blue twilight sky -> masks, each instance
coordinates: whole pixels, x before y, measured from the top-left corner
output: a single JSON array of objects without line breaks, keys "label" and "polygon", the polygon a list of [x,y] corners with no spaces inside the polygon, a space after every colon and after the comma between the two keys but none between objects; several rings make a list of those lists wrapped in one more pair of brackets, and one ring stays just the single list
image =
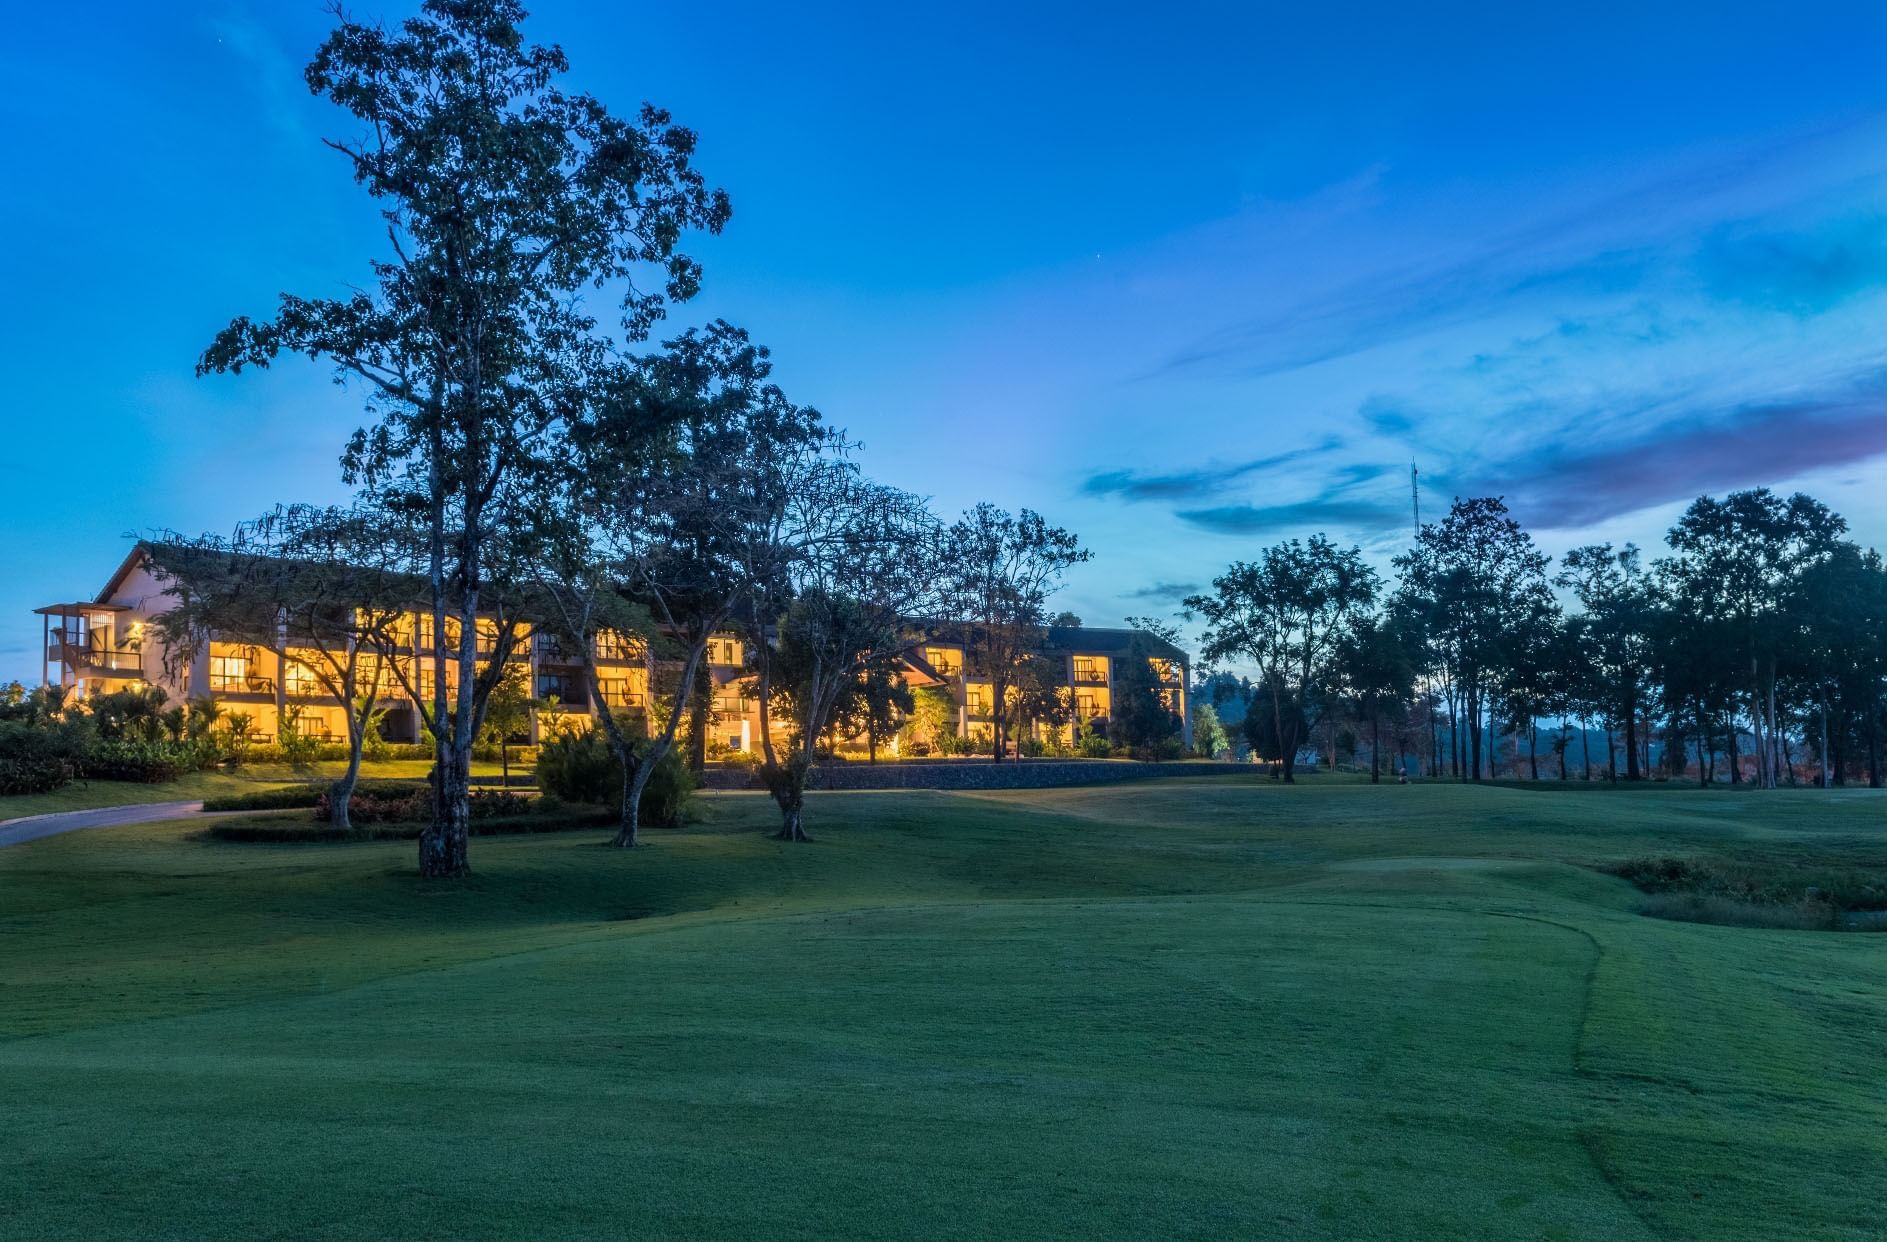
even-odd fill
[{"label": "blue twilight sky", "polygon": [[[1845,513],[1864,542],[1887,536],[1887,8],[1877,4],[1280,4],[852,6],[540,3],[531,29],[571,53],[574,83],[626,112],[646,97],[701,132],[700,164],[736,204],[726,236],[699,244],[708,290],[673,322],[728,316],[774,347],[783,385],[864,440],[867,469],[953,511],[980,498],[1033,507],[1080,532],[1097,553],[1063,597],[1093,625],[1152,611],[1271,540],[1320,528],[1386,557],[1408,538],[1410,460],[1420,463],[1430,515],[1453,494],[1503,493],[1551,552],[1597,536],[1652,544],[1696,493],[1762,483],[1811,489]],[[337,499],[337,454],[361,401],[315,364],[195,381],[192,360],[230,315],[267,312],[277,292],[336,293],[361,280],[381,243],[372,210],[319,139],[353,130],[301,86],[299,70],[328,27],[320,2],[14,6],[0,59],[8,189],[0,197],[0,331],[10,465],[0,502],[0,678],[39,676],[37,604],[94,593],[137,529],[224,529],[279,499]],[[408,4],[357,0],[356,14],[404,17]]]}]

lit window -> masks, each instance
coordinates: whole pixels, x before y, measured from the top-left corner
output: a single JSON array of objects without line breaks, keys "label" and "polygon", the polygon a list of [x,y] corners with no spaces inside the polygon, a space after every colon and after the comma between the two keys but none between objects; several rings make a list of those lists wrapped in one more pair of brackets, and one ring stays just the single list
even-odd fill
[{"label": "lit window", "polygon": [[296,696],[312,696],[321,692],[319,682],[312,670],[304,664],[290,661],[286,666],[284,675],[287,695]]},{"label": "lit window", "polygon": [[210,662],[210,688],[212,693],[238,693],[248,690],[249,672],[249,662],[247,658],[238,656],[212,656]]}]

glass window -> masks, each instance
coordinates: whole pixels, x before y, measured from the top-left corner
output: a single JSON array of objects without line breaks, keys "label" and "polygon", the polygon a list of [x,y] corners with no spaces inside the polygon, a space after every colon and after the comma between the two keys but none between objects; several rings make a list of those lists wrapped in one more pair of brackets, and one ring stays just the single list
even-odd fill
[{"label": "glass window", "polygon": [[248,689],[249,660],[244,656],[213,656],[210,661],[210,688],[213,693],[225,693],[242,692]]},{"label": "glass window", "polygon": [[311,696],[321,693],[321,686],[313,671],[305,664],[292,660],[286,664],[284,676],[286,691],[289,695]]}]

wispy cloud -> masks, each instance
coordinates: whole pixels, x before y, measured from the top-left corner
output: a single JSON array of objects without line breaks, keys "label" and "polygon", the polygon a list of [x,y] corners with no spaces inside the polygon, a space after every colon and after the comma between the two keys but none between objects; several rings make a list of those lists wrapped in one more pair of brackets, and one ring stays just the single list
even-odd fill
[{"label": "wispy cloud", "polygon": [[1120,598],[1130,600],[1163,601],[1176,603],[1182,601],[1188,596],[1198,592],[1199,584],[1192,582],[1174,582],[1160,581],[1121,594]]},{"label": "wispy cloud", "polygon": [[1586,526],[1652,506],[1712,492],[1786,480],[1817,470],[1887,455],[1887,385],[1876,383],[1840,398],[1813,398],[1794,403],[1750,406],[1721,417],[1696,416],[1682,424],[1661,426],[1655,437],[1575,455],[1552,453],[1514,463],[1517,472],[1489,477],[1479,490],[1506,495],[1522,520],[1550,530]]},{"label": "wispy cloud", "polygon": [[1341,440],[1330,436],[1318,444],[1231,465],[1209,465],[1195,469],[1163,474],[1147,474],[1129,469],[1091,474],[1080,489],[1089,496],[1112,496],[1131,502],[1188,500],[1222,493],[1232,485],[1278,468],[1329,453],[1341,446]]},{"label": "wispy cloud", "polygon": [[1281,505],[1257,505],[1243,504],[1177,511],[1176,516],[1189,524],[1214,533],[1232,535],[1275,535],[1295,529],[1323,528],[1351,535],[1386,530],[1408,522],[1407,513],[1401,507],[1373,501],[1319,499]]},{"label": "wispy cloud", "polygon": [[[1660,283],[1700,285],[1713,296],[1784,304],[1801,311],[1828,306],[1887,276],[1887,231],[1876,214],[1862,210],[1832,227],[1814,221],[1798,231],[1778,229],[1771,218],[1795,208],[1804,189],[1802,167],[1832,149],[1866,142],[1881,123],[1870,117],[1736,148],[1601,194],[1518,225],[1368,270],[1350,279],[1221,326],[1177,347],[1143,379],[1203,370],[1254,378],[1351,357],[1393,342],[1469,324],[1521,303],[1545,305],[1589,298],[1604,299]],[[1862,199],[1872,199],[1881,169],[1863,163],[1806,179],[1813,191],[1824,191],[1831,175]]]}]

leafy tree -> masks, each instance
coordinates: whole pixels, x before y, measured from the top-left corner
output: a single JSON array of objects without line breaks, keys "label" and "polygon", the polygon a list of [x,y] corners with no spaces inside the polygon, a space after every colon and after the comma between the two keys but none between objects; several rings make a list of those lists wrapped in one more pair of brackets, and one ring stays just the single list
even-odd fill
[{"label": "leafy tree", "polygon": [[[708,646],[770,582],[760,581],[798,553],[791,543],[830,535],[818,523],[788,531],[783,521],[805,497],[793,490],[819,486],[825,477],[821,463],[844,450],[843,437],[823,426],[816,410],[793,404],[770,379],[771,356],[739,329],[718,320],[704,331],[689,330],[620,372],[572,427],[575,476],[570,492],[538,514],[539,582],[552,602],[558,627],[584,662],[604,734],[626,776],[617,846],[636,845],[642,784],[675,743],[678,727],[700,700]],[[660,721],[623,719],[601,699],[594,640],[606,628],[639,630],[678,667],[668,712]]]},{"label": "leafy tree", "polygon": [[1827,560],[1806,568],[1784,610],[1789,633],[1786,666],[1803,690],[1817,726],[1820,782],[1825,787],[1845,780],[1845,756],[1853,750],[1864,751],[1869,784],[1880,785],[1880,736],[1883,690],[1887,685],[1887,570],[1878,554],[1845,542],[1836,545]]},{"label": "leafy tree", "polygon": [[536,702],[533,696],[528,667],[517,662],[508,666],[488,698],[484,715],[484,740],[498,749],[504,783],[509,786],[509,746],[513,738],[530,727]]},{"label": "leafy tree", "polygon": [[1156,759],[1182,733],[1183,723],[1168,701],[1166,684],[1156,675],[1152,662],[1154,649],[1146,639],[1136,636],[1126,658],[1114,661],[1110,739],[1137,758],[1150,761]]},{"label": "leafy tree", "polygon": [[1781,745],[1777,730],[1776,687],[1789,637],[1788,604],[1808,570],[1831,558],[1847,524],[1820,502],[1800,492],[1784,500],[1765,488],[1733,493],[1721,500],[1703,496],[1693,503],[1667,535],[1674,554],[1658,564],[1677,609],[1701,623],[1701,632],[1729,644],[1738,665],[1756,746],[1758,780],[1762,787],[1775,788],[1781,763]]},{"label": "leafy tree", "polygon": [[1295,757],[1321,709],[1321,691],[1332,674],[1331,659],[1345,633],[1373,604],[1380,580],[1355,547],[1343,550],[1318,533],[1306,541],[1290,540],[1266,549],[1256,562],[1237,562],[1213,582],[1214,594],[1188,597],[1185,606],[1205,619],[1203,655],[1210,662],[1244,658],[1258,666],[1260,685],[1270,701],[1270,724],[1258,733],[1274,748],[1259,753],[1277,755],[1283,781],[1294,781]]},{"label": "leafy tree", "polygon": [[834,712],[836,733],[853,737],[862,736],[866,739],[869,762],[875,763],[879,746],[897,735],[905,717],[916,706],[913,692],[897,674],[894,663],[886,658],[869,665],[862,671],[851,692],[842,699]]},{"label": "leafy tree", "polygon": [[1639,719],[1648,691],[1647,678],[1652,665],[1652,643],[1655,596],[1637,547],[1629,543],[1618,549],[1604,542],[1575,548],[1566,554],[1554,583],[1572,592],[1582,608],[1572,627],[1576,643],[1587,664],[1587,687],[1606,718],[1624,726],[1628,781],[1639,781]]},{"label": "leafy tree", "polygon": [[[421,709],[436,745],[434,816],[418,843],[423,876],[458,876],[468,871],[469,765],[485,705],[521,635],[513,598],[525,575],[503,548],[505,531],[521,529],[564,462],[554,447],[561,425],[595,390],[610,348],[581,299],[592,287],[620,287],[621,334],[640,340],[672,301],[690,298],[700,285],[700,266],[678,248],[687,229],[718,231],[729,216],[729,202],[692,168],[695,136],[646,104],[632,121],[615,117],[596,99],[558,88],[568,63],[560,48],[528,45],[519,29],[524,13],[515,0],[430,0],[396,31],[343,18],[306,70],[306,83],[360,121],[365,137],[328,142],[382,209],[391,253],[373,263],[374,285],[339,300],[284,295],[272,320],[235,319],[202,355],[199,374],[267,365],[284,351],[329,360],[342,377],[364,384],[378,421],[355,435],[343,459],[345,477],[383,491],[420,531],[435,693]],[[495,623],[489,661],[481,668],[475,643],[448,647],[448,616],[469,636],[481,617]],[[661,289],[644,289],[639,276],[651,266],[663,272]]]},{"label": "leafy tree", "polygon": [[1014,515],[984,502],[965,512],[947,531],[943,559],[949,612],[966,624],[966,661],[969,671],[991,683],[992,753],[999,763],[1005,755],[1012,712],[1010,689],[1023,663],[1042,645],[1048,623],[1046,605],[1068,568],[1092,558],[1073,533],[1049,525],[1038,513],[1025,509]]},{"label": "leafy tree", "polygon": [[[781,840],[807,841],[803,820],[805,789],[818,759],[818,745],[842,702],[869,668],[898,655],[909,646],[907,617],[935,614],[939,538],[934,520],[918,498],[863,480],[854,464],[840,455],[836,439],[791,445],[773,454],[744,512],[742,530],[730,537],[748,595],[737,614],[755,676],[760,723],[761,777],[782,813]],[[785,724],[784,736],[776,737],[776,724]]]},{"label": "leafy tree", "polygon": [[1379,783],[1383,720],[1387,716],[1393,720],[1408,705],[1414,694],[1415,666],[1407,635],[1392,618],[1368,616],[1357,618],[1338,642],[1335,658],[1341,684],[1354,701],[1359,719],[1369,728],[1371,751],[1371,783]]},{"label": "leafy tree", "polygon": [[1048,729],[1058,739],[1063,728],[1073,726],[1075,711],[1074,692],[1065,679],[1065,666],[1061,660],[1052,660],[1039,654],[1026,656],[1019,662],[1009,689],[1007,718],[1012,722],[1018,735],[1025,737],[1039,726]]},{"label": "leafy tree", "polygon": [[1195,703],[1193,710],[1193,750],[1200,756],[1210,759],[1216,758],[1230,748],[1231,742],[1214,705],[1208,701]]},{"label": "leafy tree", "polygon": [[955,736],[956,706],[949,692],[939,686],[916,687],[912,692],[912,705],[904,719],[902,731],[906,750],[918,744],[941,751],[946,738]]},{"label": "leafy tree", "polygon": [[1308,735],[1308,723],[1300,713],[1296,697],[1260,683],[1253,709],[1247,712],[1242,722],[1241,733],[1254,756],[1279,756],[1286,753],[1287,740],[1293,751]]},{"label": "leafy tree", "polygon": [[1549,622],[1556,610],[1545,573],[1548,560],[1497,497],[1456,499],[1442,522],[1423,526],[1412,551],[1394,560],[1402,575],[1397,608],[1414,619],[1427,640],[1430,661],[1441,668],[1450,693],[1458,696],[1468,724],[1469,760],[1459,773],[1464,780],[1483,778],[1483,721],[1494,706],[1501,680],[1522,659],[1531,635]]}]

